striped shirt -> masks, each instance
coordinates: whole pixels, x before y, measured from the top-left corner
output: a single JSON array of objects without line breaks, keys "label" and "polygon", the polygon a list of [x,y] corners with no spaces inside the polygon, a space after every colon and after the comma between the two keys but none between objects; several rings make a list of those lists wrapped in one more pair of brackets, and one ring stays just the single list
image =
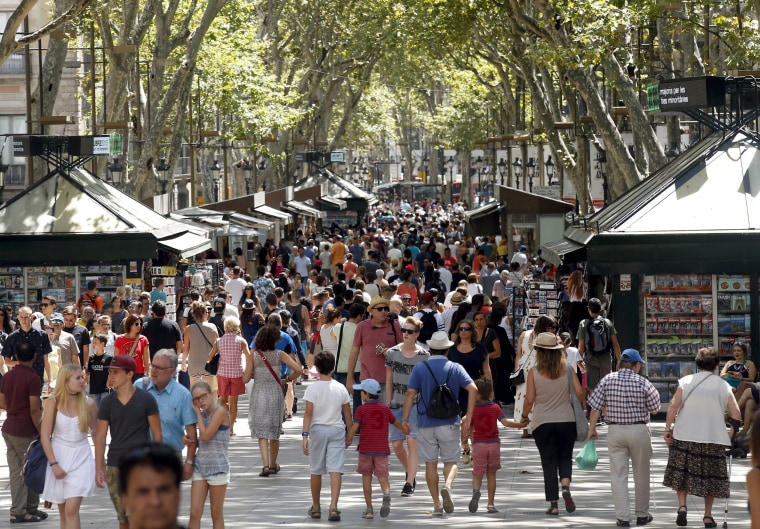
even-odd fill
[{"label": "striped shirt", "polygon": [[232,333],[227,333],[217,340],[218,350],[220,355],[217,375],[229,378],[243,378],[243,373],[242,358],[243,345],[246,341],[240,335]]},{"label": "striped shirt", "polygon": [[660,406],[660,395],[656,388],[644,377],[637,374],[629,368],[622,368],[603,377],[596,387],[588,401],[590,407],[598,411],[606,407],[606,419],[608,423],[623,424],[649,423],[650,414],[659,410]]}]

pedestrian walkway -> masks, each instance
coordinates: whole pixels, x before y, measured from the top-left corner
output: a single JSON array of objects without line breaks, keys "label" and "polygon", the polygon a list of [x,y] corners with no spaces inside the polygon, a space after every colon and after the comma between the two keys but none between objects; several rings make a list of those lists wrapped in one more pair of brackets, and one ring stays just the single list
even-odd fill
[{"label": "pedestrian walkway", "polygon": [[[600,440],[597,444],[600,460],[596,471],[581,471],[574,467],[572,489],[577,508],[573,514],[566,514],[560,501],[560,517],[551,517],[544,514],[548,504],[544,501],[543,480],[537,449],[532,439],[521,439],[518,430],[502,429],[502,469],[497,474],[496,506],[500,513],[486,514],[485,480],[479,513],[471,514],[467,508],[471,495],[471,467],[461,467],[453,489],[454,513],[440,519],[431,518],[432,502],[424,480],[424,465],[420,464],[415,496],[405,498],[400,497],[405,475],[394,455],[390,456],[391,469],[392,505],[390,517],[364,521],[361,516],[364,506],[360,476],[355,473],[357,458],[356,443],[349,449],[340,503],[342,522],[327,522],[326,512],[329,499],[329,480],[324,480],[322,520],[312,520],[305,514],[310,502],[308,458],[301,451],[301,422],[303,406],[300,399],[298,414],[284,424],[279,461],[282,468],[280,474],[260,478],[261,462],[256,441],[250,438],[247,420],[247,399],[241,399],[240,413],[230,447],[232,474],[225,505],[225,524],[227,528],[273,527],[285,524],[301,527],[319,527],[339,525],[350,527],[377,527],[383,524],[412,528],[424,523],[453,527],[502,527],[506,524],[520,528],[595,527],[616,527],[609,484],[605,426],[599,428]],[[647,527],[675,528],[676,493],[660,485],[667,460],[667,448],[663,440],[664,423],[653,423],[654,446],[652,488],[652,513],[655,521]],[[732,498],[729,503],[728,527],[732,529],[750,527],[746,504],[745,476],[749,466],[748,459],[734,461],[731,477]],[[118,525],[106,489],[97,489],[95,496],[84,500],[81,511],[82,527],[93,529],[116,529]],[[8,519],[10,496],[6,458],[0,456],[0,479],[3,489],[0,498],[1,518]],[[689,497],[689,527],[702,527],[702,499]],[[180,522],[186,524],[189,513],[189,483],[183,483]],[[716,500],[713,515],[719,526],[723,523],[724,500]],[[59,527],[59,517],[54,506],[48,520],[40,523],[39,527]],[[373,481],[375,510],[379,511],[381,496],[378,485]],[[202,523],[204,529],[212,527],[207,503]],[[309,381],[295,388],[299,400]],[[583,445],[576,444],[576,454]],[[0,437],[0,450],[5,451]]]}]

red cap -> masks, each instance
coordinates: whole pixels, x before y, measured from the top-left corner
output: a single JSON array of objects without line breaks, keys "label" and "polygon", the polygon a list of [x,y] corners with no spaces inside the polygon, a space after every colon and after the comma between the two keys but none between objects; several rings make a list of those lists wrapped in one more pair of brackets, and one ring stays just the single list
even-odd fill
[{"label": "red cap", "polygon": [[424,292],[420,297],[420,302],[424,304],[428,304],[432,303],[434,299],[434,295],[430,292]]},{"label": "red cap", "polygon": [[106,367],[110,369],[123,369],[129,371],[136,372],[137,367],[135,361],[130,355],[121,354],[113,357],[110,364]]}]

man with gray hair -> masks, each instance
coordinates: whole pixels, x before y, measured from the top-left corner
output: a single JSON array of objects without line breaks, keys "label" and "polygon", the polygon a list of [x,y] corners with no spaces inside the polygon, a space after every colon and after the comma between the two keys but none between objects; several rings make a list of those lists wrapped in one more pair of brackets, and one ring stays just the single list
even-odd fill
[{"label": "man with gray hair", "polygon": [[155,398],[158,404],[163,442],[171,447],[181,456],[184,447],[183,436],[187,438],[187,455],[184,466],[183,479],[188,480],[193,474],[195,453],[197,448],[197,418],[192,406],[192,397],[188,389],[178,383],[174,376],[178,363],[178,357],[172,349],[160,349],[154,354],[150,371],[150,376],[139,379],[134,383],[135,387],[145,390]]}]

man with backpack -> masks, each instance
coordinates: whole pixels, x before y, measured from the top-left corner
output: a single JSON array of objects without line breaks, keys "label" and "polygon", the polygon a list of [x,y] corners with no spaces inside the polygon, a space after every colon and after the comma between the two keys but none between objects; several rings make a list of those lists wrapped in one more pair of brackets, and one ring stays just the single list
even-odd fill
[{"label": "man with backpack", "polygon": [[[417,405],[418,421],[417,445],[420,460],[424,462],[426,467],[426,481],[434,503],[433,516],[440,517],[454,510],[451,491],[457,472],[457,466],[460,456],[460,427],[468,431],[477,396],[477,387],[462,366],[447,359],[448,351],[454,343],[449,339],[445,331],[436,331],[427,343],[431,357],[429,360],[416,364],[409,380],[402,413],[403,423],[408,426],[416,395],[420,394]],[[457,398],[461,387],[469,393],[468,405],[465,416],[460,419],[460,410]],[[439,491],[438,458],[443,461],[444,487]]]},{"label": "man with backpack", "polygon": [[442,315],[437,310],[437,301],[434,294],[430,292],[425,292],[419,298],[421,310],[414,314],[413,316],[421,321],[423,325],[417,340],[423,348],[427,349],[427,341],[430,340],[435,332],[445,330],[445,322]]},{"label": "man with backpack", "polygon": [[584,360],[586,366],[587,384],[589,392],[593,391],[600,380],[612,371],[612,360],[616,366],[620,359],[621,352],[614,325],[610,320],[601,316],[602,307],[601,302],[598,298],[591,298],[588,303],[588,311],[590,317],[580,322],[577,337],[579,353]]}]

